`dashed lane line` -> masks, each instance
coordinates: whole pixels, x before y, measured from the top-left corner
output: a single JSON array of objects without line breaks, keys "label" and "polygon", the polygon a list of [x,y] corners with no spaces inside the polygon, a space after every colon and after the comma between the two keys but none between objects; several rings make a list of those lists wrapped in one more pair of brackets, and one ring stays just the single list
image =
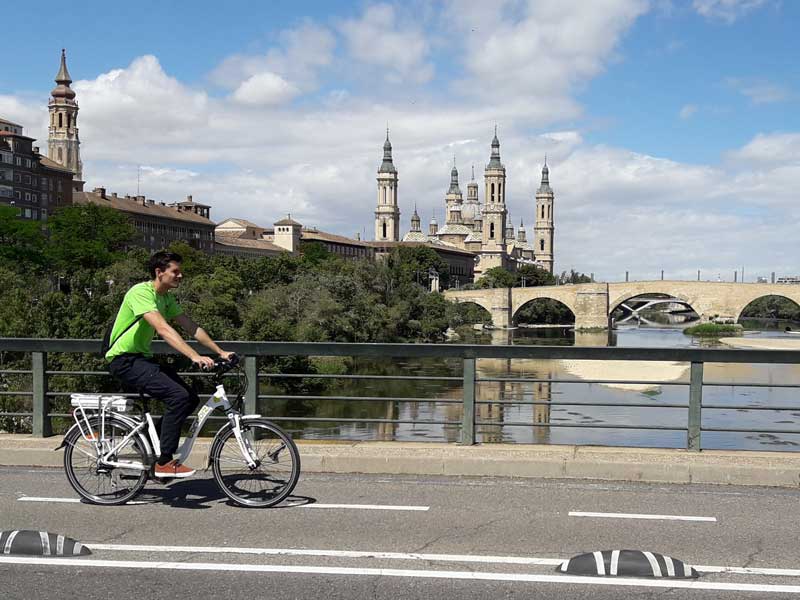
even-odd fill
[{"label": "dashed lane line", "polygon": [[710,522],[717,522],[716,517],[692,516],[670,515],[648,514],[619,513],[570,511],[567,516],[578,517],[603,518],[636,519],[655,520],[683,521]]}]

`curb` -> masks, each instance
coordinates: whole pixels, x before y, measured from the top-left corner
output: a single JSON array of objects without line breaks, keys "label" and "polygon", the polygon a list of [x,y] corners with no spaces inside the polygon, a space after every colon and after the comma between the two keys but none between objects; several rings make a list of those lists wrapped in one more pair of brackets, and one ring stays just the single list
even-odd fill
[{"label": "curb", "polygon": [[[800,453],[737,451],[712,451],[693,452],[677,449],[649,449],[619,447],[489,444],[466,446],[442,443],[414,442],[320,442],[300,440],[297,445],[300,451],[303,471],[309,473],[341,473],[465,476],[523,477],[557,479],[585,479],[615,481],[685,484],[693,483],[800,488]],[[61,437],[37,438],[26,435],[0,435],[0,466],[29,467],[62,467],[63,453],[53,451],[61,442]],[[211,439],[197,440],[189,465],[193,468],[205,468]]]}]

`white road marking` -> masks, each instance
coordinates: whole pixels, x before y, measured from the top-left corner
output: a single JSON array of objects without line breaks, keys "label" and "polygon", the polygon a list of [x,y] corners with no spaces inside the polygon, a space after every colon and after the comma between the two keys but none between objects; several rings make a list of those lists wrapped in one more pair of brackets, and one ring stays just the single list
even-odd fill
[{"label": "white road marking", "polygon": [[332,504],[311,503],[307,504],[294,505],[297,507],[302,508],[336,508],[351,509],[374,510],[416,511],[426,511],[430,510],[430,506],[415,506],[393,505],[380,505],[358,504]]},{"label": "white road marking", "polygon": [[[287,506],[296,508],[345,509],[376,510],[413,511],[426,511],[431,510],[429,506],[382,505],[360,504],[333,504],[309,503],[307,504],[288,504]],[[17,499],[18,501],[29,502],[76,503],[81,503],[81,499],[71,498],[47,497],[34,497],[22,496]],[[131,505],[142,504],[157,504],[157,501],[151,502],[133,500],[126,503]]]},{"label": "white road marking", "polygon": [[226,554],[280,555],[297,556],[318,556],[342,558],[371,558],[397,560],[414,560],[452,562],[466,562],[556,566],[562,563],[563,559],[506,556],[442,554],[356,551],[313,549],[255,548],[227,547],[164,546],[148,545],[106,544],[89,542],[85,544],[92,550],[101,550],[147,552],[174,552]]},{"label": "white road marking", "polygon": [[614,513],[592,512],[570,511],[567,516],[580,517],[613,518],[632,519],[662,520],[685,521],[715,522],[718,520],[714,517],[691,516],[669,515],[645,514]]},{"label": "white road marking", "polygon": [[[61,503],[81,503],[81,499],[74,498],[38,497],[33,497],[24,496],[17,498],[18,501],[29,502]],[[138,505],[149,504],[145,501],[138,501],[134,500],[126,503],[132,505]]]},{"label": "white road marking", "polygon": [[676,588],[691,589],[765,592],[778,593],[800,593],[800,586],[710,582],[699,580],[681,580],[587,577],[575,576],[453,571],[330,567],[296,565],[261,565],[214,563],[161,562],[58,558],[22,557],[1,556],[0,564],[49,565],[85,569],[89,567],[201,571],[225,571],[267,573],[292,573],[330,575],[373,576],[526,582],[532,583],[571,584],[630,587]]}]

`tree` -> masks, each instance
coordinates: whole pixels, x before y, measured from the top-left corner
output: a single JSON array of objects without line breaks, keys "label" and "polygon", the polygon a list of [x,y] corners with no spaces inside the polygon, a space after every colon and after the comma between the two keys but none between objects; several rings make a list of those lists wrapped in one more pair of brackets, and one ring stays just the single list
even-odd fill
[{"label": "tree", "polygon": [[476,287],[481,288],[502,288],[515,287],[518,282],[518,277],[516,273],[508,271],[502,267],[495,267],[487,270],[484,274],[476,283]]},{"label": "tree", "polygon": [[564,270],[559,277],[559,284],[571,284],[592,283],[592,278],[582,273],[578,273],[573,268],[568,275]]},{"label": "tree", "polygon": [[556,285],[557,281],[555,277],[548,271],[536,265],[526,265],[521,266],[517,269],[518,285],[522,285],[523,279],[525,287]]},{"label": "tree", "polygon": [[77,268],[92,270],[104,268],[123,258],[123,252],[139,235],[124,213],[111,208],[91,204],[67,206],[54,213],[48,222],[50,234],[50,242],[47,246],[46,255],[53,266],[62,273],[72,272]]},{"label": "tree", "polygon": [[44,261],[43,253],[45,246],[46,239],[39,222],[21,218],[19,209],[9,206],[0,206],[0,264],[16,271],[28,271],[32,267],[40,267]]}]

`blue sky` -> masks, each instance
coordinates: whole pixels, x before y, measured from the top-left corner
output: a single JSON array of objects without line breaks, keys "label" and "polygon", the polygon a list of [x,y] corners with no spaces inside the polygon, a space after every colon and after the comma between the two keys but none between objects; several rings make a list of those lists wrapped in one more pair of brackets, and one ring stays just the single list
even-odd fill
[{"label": "blue sky", "polygon": [[[627,270],[654,277],[663,268],[679,277],[704,269],[722,274],[745,264],[748,274],[800,271],[795,183],[800,172],[800,75],[796,67],[800,3],[777,0],[527,0],[415,2],[197,2],[75,3],[66,11],[61,3],[46,1],[6,5],[6,47],[20,49],[4,65],[0,88],[0,115],[22,123],[30,135],[45,138],[45,103],[64,46],[81,109],[79,120],[87,183],[129,194],[142,164],[145,193],[168,201],[189,193],[212,204],[212,218],[242,217],[267,225],[290,211],[307,224],[347,235],[371,234],[376,170],[386,123],[390,124],[401,183],[400,198],[404,232],[415,202],[426,221],[435,209],[440,216],[454,153],[464,181],[472,163],[480,177],[496,121],[509,178],[509,208],[514,221],[533,221],[532,197],[544,153],[548,153],[556,199],[556,265],[618,279]],[[607,247],[623,231],[631,244]],[[61,32],[47,35],[31,44],[32,32]]]}]

